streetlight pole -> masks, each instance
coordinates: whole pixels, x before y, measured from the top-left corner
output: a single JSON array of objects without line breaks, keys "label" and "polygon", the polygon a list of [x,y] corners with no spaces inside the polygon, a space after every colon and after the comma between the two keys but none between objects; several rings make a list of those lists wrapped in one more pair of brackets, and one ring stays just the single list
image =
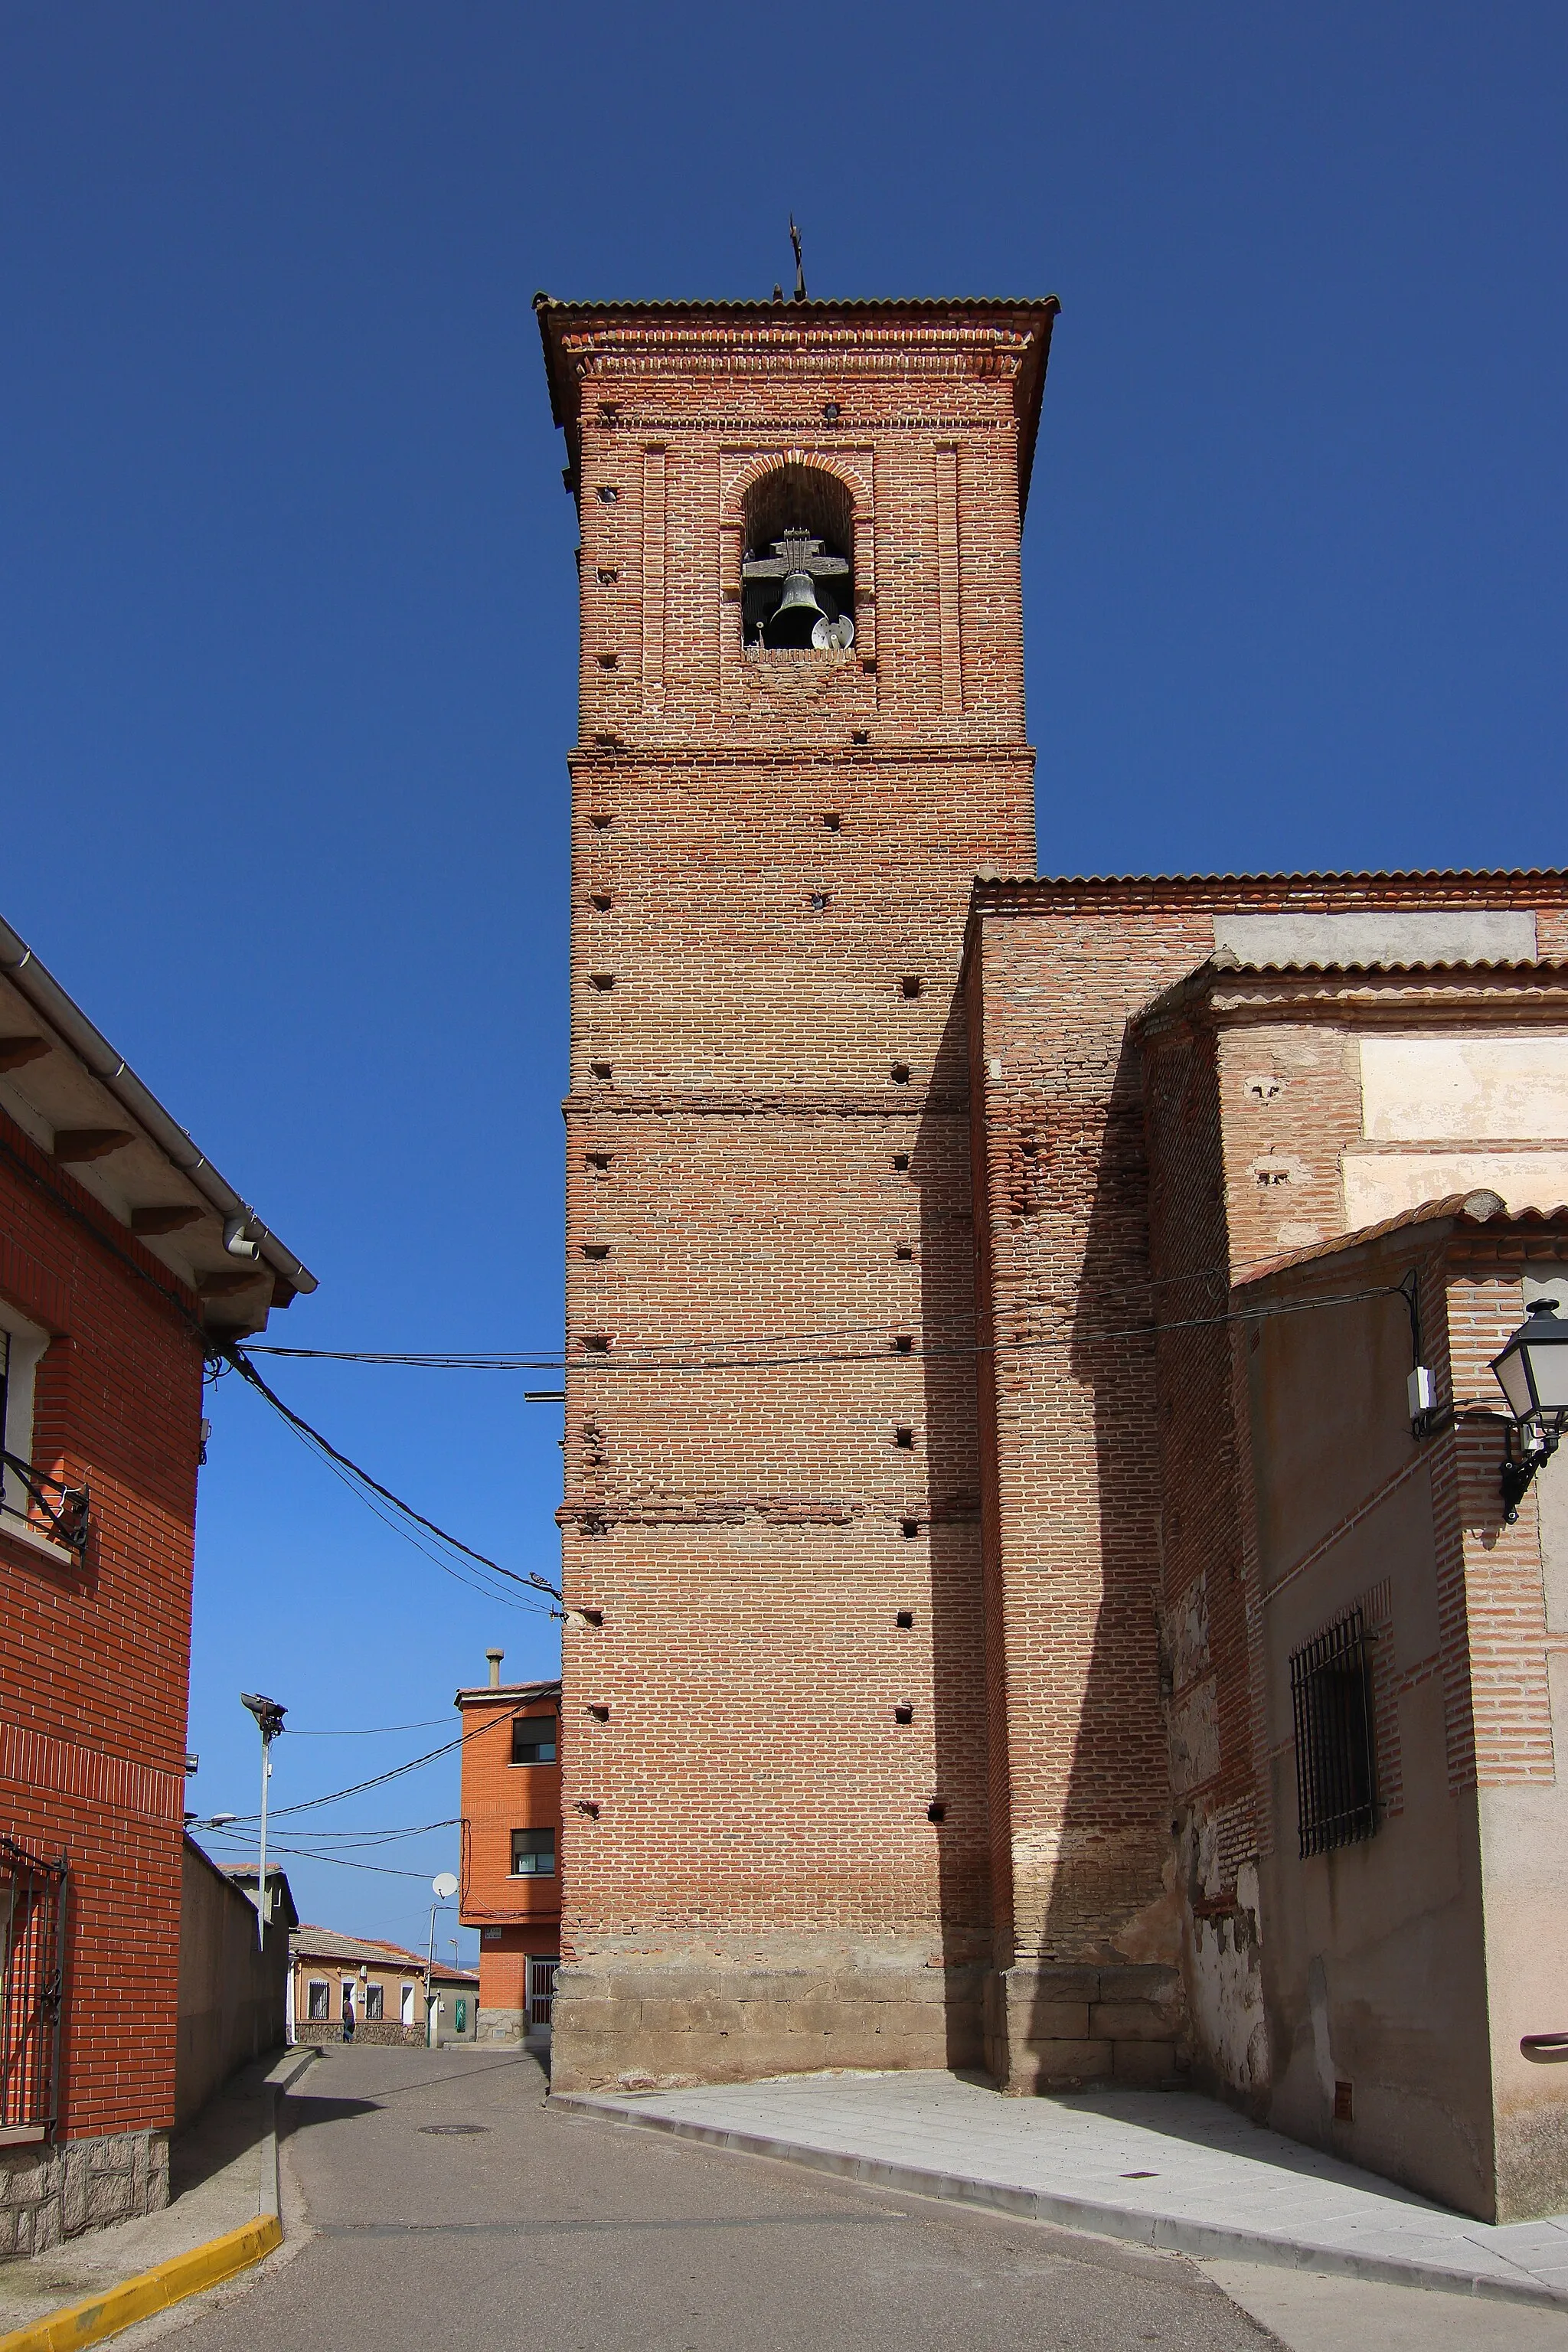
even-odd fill
[{"label": "streetlight pole", "polygon": [[267,1888],[266,1867],[268,1799],[271,1768],[270,1750],[272,1740],[283,1731],[286,1708],[278,1702],[260,1695],[241,1693],[242,1703],[256,1719],[262,1740],[261,1789],[258,1892],[258,1944],[264,1950],[266,1930],[269,1918],[270,1906]]},{"label": "streetlight pole", "polygon": [[433,1895],[437,1899],[431,1906],[428,1952],[426,1979],[426,2045],[435,2047],[435,2023],[433,1979],[436,1944],[435,1928],[437,1907],[450,1900],[458,1891],[458,1880],[453,1873],[444,1872],[437,1874],[431,1882]]}]

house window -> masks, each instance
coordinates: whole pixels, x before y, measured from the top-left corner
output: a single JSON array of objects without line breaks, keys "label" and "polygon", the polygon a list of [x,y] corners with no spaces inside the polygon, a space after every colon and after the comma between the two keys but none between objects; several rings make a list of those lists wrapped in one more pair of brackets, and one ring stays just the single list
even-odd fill
[{"label": "house window", "polygon": [[513,1764],[553,1763],[557,1758],[557,1720],[553,1715],[540,1717],[518,1717],[513,1720],[511,1760]]},{"label": "house window", "polygon": [[310,1979],[308,1986],[308,2018],[313,2021],[327,2021],[330,2018],[330,1986],[325,1980]]},{"label": "house window", "polygon": [[846,649],[854,640],[853,511],[849,495],[838,478],[816,467],[787,463],[764,476],[747,494],[744,509],[744,549],[741,582],[743,637],[747,646],[776,649],[831,651]]},{"label": "house window", "polygon": [[1360,1608],[1352,1610],[1290,1657],[1289,1665],[1296,1749],[1300,1854],[1306,1859],[1370,1837],[1376,1828],[1371,1665]]},{"label": "house window", "polygon": [[380,2021],[384,2016],[384,1987],[379,1983],[369,1983],[365,1989],[365,2015],[367,2021]]},{"label": "house window", "polygon": [[[17,1462],[32,1464],[35,1374],[47,1343],[47,1335],[6,1307],[0,1307],[0,1450]],[[8,1517],[26,1518],[30,1516],[28,1492],[12,1461],[5,1461],[0,1479],[0,1504]]]},{"label": "house window", "polygon": [[553,1875],[555,1869],[555,1836],[552,1829],[515,1829],[511,1833],[511,1875]]},{"label": "house window", "polygon": [[406,2028],[414,2024],[415,1986],[411,1983],[404,1983],[400,1989],[400,2024]]}]

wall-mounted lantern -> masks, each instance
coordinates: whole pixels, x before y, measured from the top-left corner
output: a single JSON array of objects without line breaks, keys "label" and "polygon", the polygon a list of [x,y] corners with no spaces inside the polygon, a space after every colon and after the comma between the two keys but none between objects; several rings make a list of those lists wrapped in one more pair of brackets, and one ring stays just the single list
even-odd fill
[{"label": "wall-mounted lantern", "polygon": [[1490,1367],[1502,1391],[1513,1423],[1500,1478],[1507,1522],[1517,1520],[1519,1506],[1538,1471],[1556,1450],[1568,1417],[1568,1325],[1559,1321],[1555,1300],[1542,1297],[1532,1303],[1524,1324],[1513,1334]]}]

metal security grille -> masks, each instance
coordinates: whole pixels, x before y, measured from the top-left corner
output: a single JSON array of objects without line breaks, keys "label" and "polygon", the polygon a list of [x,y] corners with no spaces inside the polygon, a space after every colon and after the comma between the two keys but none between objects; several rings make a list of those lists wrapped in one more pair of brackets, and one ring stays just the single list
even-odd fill
[{"label": "metal security grille", "polygon": [[1372,1836],[1376,1828],[1370,1664],[1361,1611],[1354,1609],[1293,1655],[1289,1662],[1296,1748],[1300,1854],[1305,1859]]},{"label": "metal security grille", "polygon": [[552,1958],[530,1958],[528,1961],[528,2021],[531,2026],[550,2026],[552,2020],[553,1996],[558,1963]]},{"label": "metal security grille", "polygon": [[67,1865],[64,1854],[54,1864],[38,1859],[6,1837],[0,1836],[0,2142],[45,2138],[58,2122],[58,2084],[65,1947]]}]

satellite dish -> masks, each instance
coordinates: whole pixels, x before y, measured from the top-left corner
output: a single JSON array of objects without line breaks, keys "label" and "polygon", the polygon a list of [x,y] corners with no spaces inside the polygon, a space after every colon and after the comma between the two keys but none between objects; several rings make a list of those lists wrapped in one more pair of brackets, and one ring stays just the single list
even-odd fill
[{"label": "satellite dish", "polygon": [[448,1872],[442,1872],[432,1880],[433,1892],[439,1900],[446,1901],[457,1894],[458,1886],[458,1876]]}]

